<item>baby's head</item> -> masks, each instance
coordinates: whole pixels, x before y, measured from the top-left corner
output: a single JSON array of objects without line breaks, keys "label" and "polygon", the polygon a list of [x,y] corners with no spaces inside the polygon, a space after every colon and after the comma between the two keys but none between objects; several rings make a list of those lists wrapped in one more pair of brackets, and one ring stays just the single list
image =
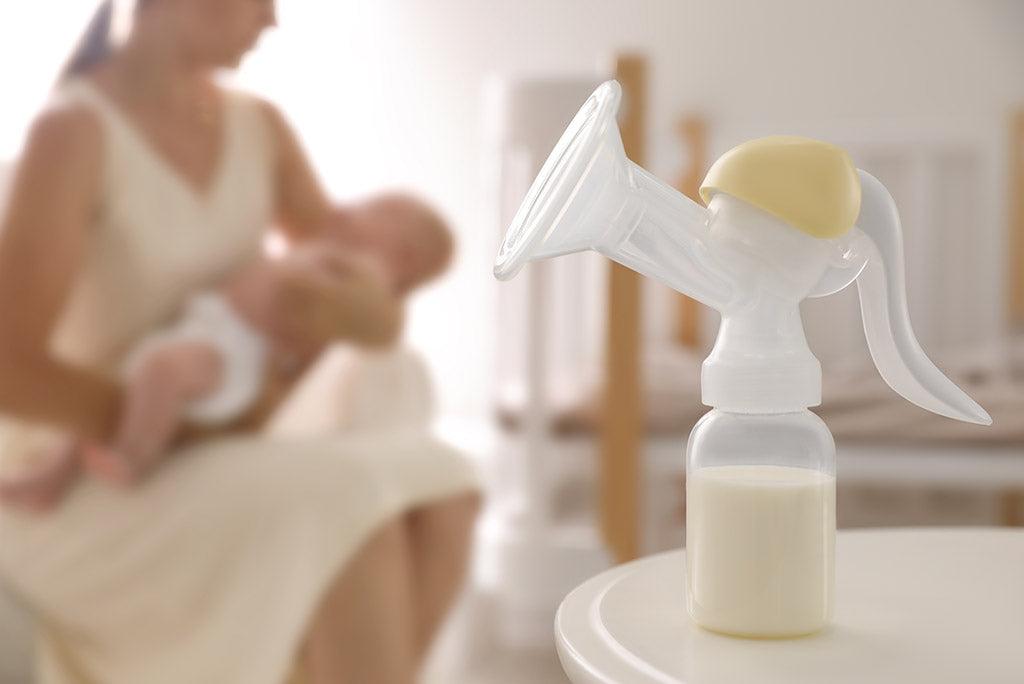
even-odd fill
[{"label": "baby's head", "polygon": [[421,201],[406,195],[389,194],[379,196],[335,213],[332,219],[331,233],[342,245],[379,261],[395,292],[401,296],[434,278],[447,268],[453,252],[453,237],[448,227],[435,211]]}]

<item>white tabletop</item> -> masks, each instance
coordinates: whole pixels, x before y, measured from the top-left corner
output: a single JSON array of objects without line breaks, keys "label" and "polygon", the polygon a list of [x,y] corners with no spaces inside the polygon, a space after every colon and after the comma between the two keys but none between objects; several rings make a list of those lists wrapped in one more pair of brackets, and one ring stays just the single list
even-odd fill
[{"label": "white tabletop", "polygon": [[920,528],[840,531],[836,546],[836,615],[832,626],[815,635],[794,639],[764,640],[737,638],[709,632],[693,624],[686,613],[685,551],[661,554],[616,567],[585,582],[565,598],[556,617],[556,640],[563,667],[573,684],[913,684],[1024,684],[1024,530],[1001,528]]}]

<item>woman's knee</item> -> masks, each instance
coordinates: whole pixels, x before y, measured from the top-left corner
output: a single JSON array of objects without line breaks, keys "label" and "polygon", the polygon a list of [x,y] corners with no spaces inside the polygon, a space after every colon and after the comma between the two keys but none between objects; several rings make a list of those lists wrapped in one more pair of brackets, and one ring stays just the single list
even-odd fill
[{"label": "woman's knee", "polygon": [[432,542],[462,542],[467,540],[478,517],[482,506],[482,497],[474,492],[452,497],[415,509],[408,516],[410,530],[416,535],[429,537]]},{"label": "woman's knee", "polygon": [[408,529],[401,518],[393,518],[379,526],[362,545],[347,566],[348,572],[344,574],[352,575],[360,570],[372,573],[382,566],[389,567],[401,560],[406,551],[408,543]]}]

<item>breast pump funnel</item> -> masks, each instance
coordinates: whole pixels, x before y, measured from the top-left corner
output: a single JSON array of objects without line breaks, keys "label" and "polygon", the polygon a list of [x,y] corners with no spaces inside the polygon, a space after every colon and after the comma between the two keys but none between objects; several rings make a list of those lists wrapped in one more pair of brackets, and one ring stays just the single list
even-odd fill
[{"label": "breast pump funnel", "polygon": [[729,300],[732,289],[720,268],[714,264],[706,245],[710,212],[627,159],[615,119],[622,96],[620,85],[610,80],[597,89],[578,112],[546,161],[516,214],[500,248],[494,268],[496,278],[510,280],[527,262],[590,249],[713,307],[720,308]]}]

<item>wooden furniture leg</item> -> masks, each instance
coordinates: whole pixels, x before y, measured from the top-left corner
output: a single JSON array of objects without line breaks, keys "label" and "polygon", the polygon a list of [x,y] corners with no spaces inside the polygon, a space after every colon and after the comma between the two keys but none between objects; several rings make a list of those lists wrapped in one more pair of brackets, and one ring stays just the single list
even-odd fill
[{"label": "wooden furniture leg", "polygon": [[[605,379],[599,435],[600,457],[599,507],[603,534],[613,556],[620,564],[639,556],[639,495],[642,424],[639,353],[641,317],[640,306],[641,278],[638,273],[610,261]],[[646,66],[642,57],[624,55],[616,59],[615,74],[624,91],[623,116],[620,121],[620,128],[627,156],[638,165],[644,165]]]},{"label": "wooden furniture leg", "polygon": [[1024,491],[1018,490],[1011,490],[1003,493],[1000,498],[999,502],[1000,510],[1000,523],[1005,526],[1015,527],[1024,526],[1024,515],[1021,514],[1024,509]]},{"label": "wooden furniture leg", "polygon": [[[704,118],[694,115],[685,115],[679,119],[677,130],[689,151],[687,168],[676,182],[676,188],[685,195],[696,202],[700,203],[699,188],[707,168],[707,126]],[[702,307],[697,301],[679,292],[676,297],[675,326],[674,338],[678,345],[693,350],[698,350],[702,344],[701,315]]]},{"label": "wooden furniture leg", "polygon": [[1010,199],[1008,244],[1009,250],[1009,288],[1008,296],[1010,328],[1024,324],[1024,109],[1020,109],[1013,115],[1011,123],[1009,155],[1010,159],[1009,194]]}]

